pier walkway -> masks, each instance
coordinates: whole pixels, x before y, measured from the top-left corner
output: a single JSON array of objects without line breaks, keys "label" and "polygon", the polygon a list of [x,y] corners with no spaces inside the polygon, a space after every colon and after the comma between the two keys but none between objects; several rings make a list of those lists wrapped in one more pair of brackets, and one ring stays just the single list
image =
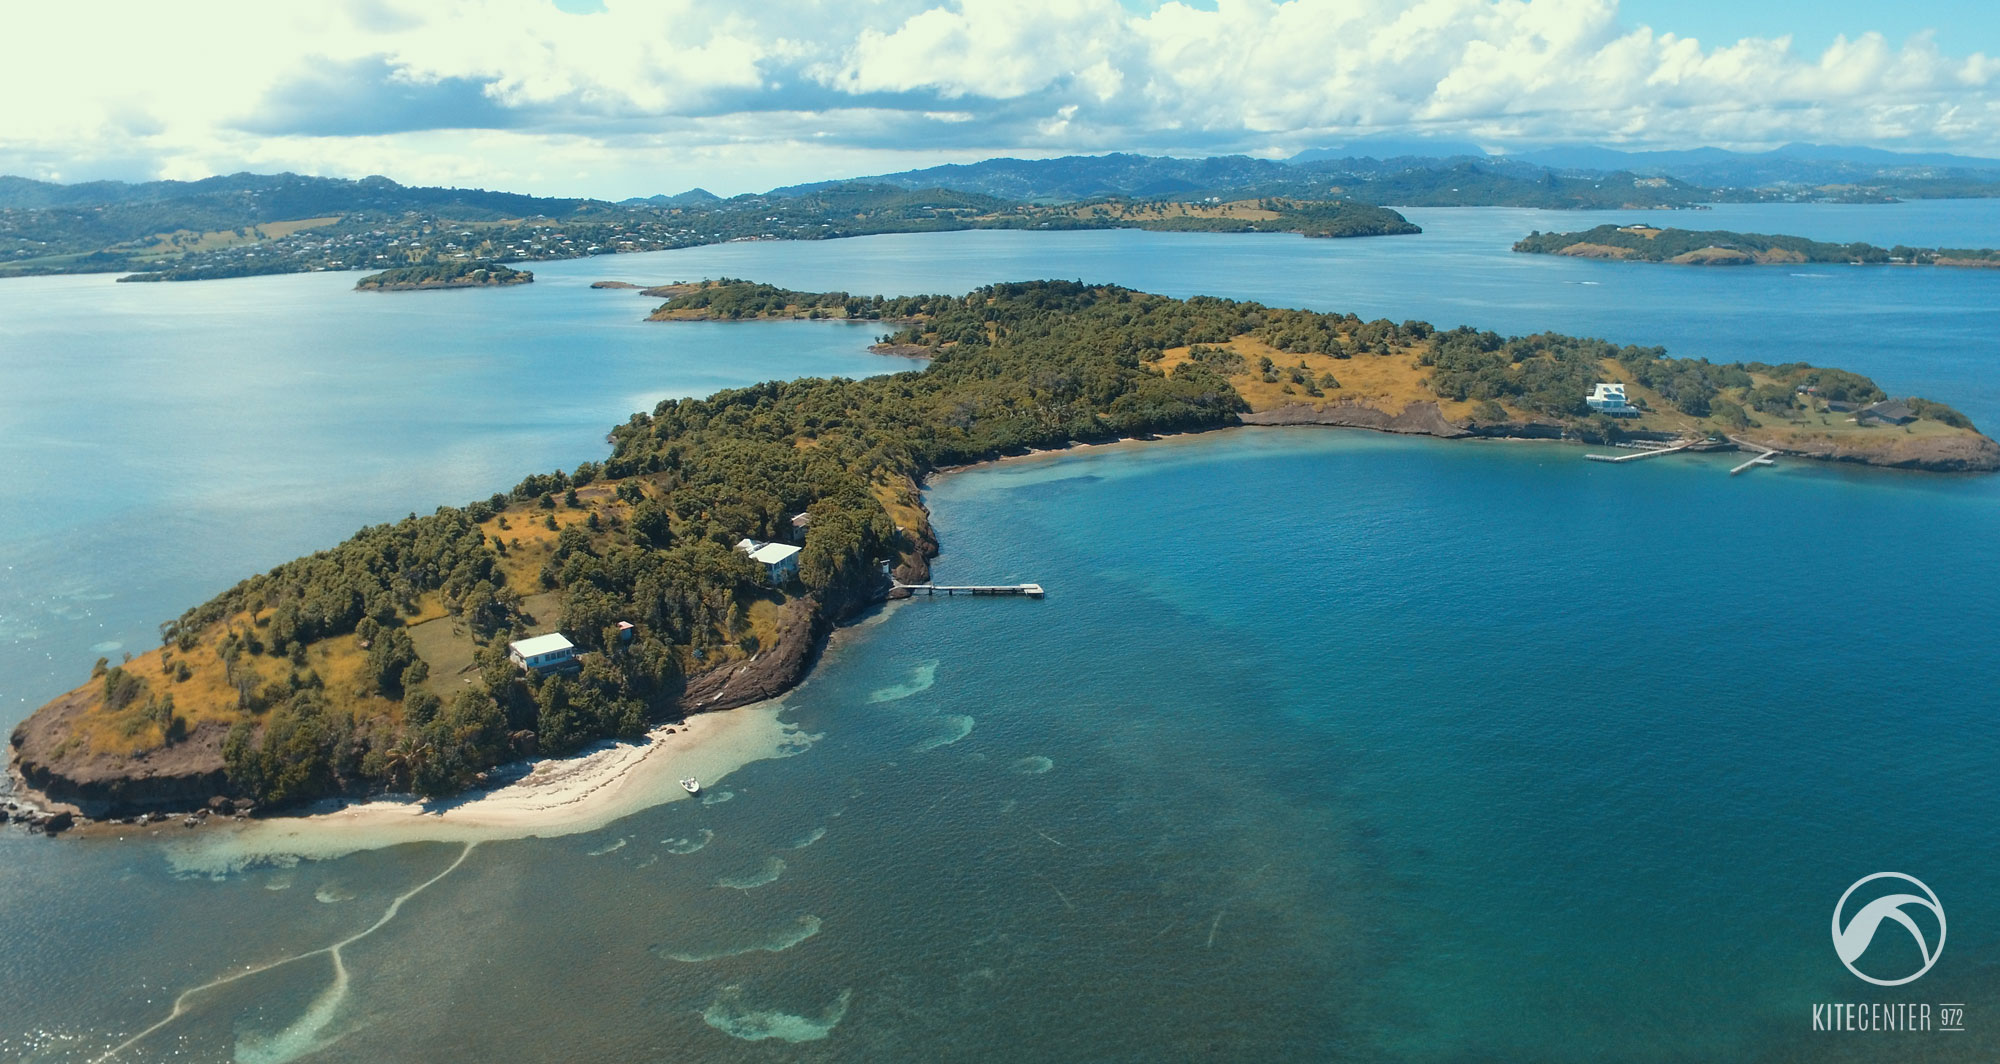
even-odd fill
[{"label": "pier walkway", "polygon": [[961,593],[973,595],[1043,597],[1044,589],[1039,583],[1027,583],[1012,585],[946,585],[924,584],[911,585],[898,582],[893,584],[893,588],[908,591],[913,595],[920,592],[928,596],[943,593],[949,597]]},{"label": "pier walkway", "polygon": [[1633,461],[1681,451],[1701,441],[1684,441],[1675,445],[1657,448],[1636,450],[1632,453],[1616,456],[1591,453],[1584,455],[1588,459],[1598,461],[1615,463]]},{"label": "pier walkway", "polygon": [[1775,464],[1773,456],[1777,454],[1777,450],[1764,450],[1762,453],[1735,467],[1730,470],[1730,475],[1734,476],[1760,465],[1771,465]]}]

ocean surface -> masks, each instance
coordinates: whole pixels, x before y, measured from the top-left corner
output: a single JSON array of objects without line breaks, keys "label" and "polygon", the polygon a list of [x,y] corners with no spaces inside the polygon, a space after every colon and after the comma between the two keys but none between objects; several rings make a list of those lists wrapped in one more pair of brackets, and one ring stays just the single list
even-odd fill
[{"label": "ocean surface", "polygon": [[[1603,466],[1560,444],[1412,440],[1333,430],[1260,428],[1016,460],[939,479],[928,496],[944,541],[939,580],[1043,582],[1048,599],[910,601],[844,631],[784,714],[812,744],[587,835],[461,845],[411,844],[327,860],[201,865],[172,834],[51,841],[0,830],[0,1059],[88,1062],[172,1014],[177,994],[222,978],[116,1060],[1096,1060],[1621,1061],[1990,1060],[2000,1055],[2000,657],[2000,477],[1923,476],[1785,462],[1732,479],[1721,455]],[[2000,204],[1936,202],[1878,207],[1754,206],[1675,215],[1411,209],[1424,236],[1360,241],[1150,233],[966,233],[730,246],[536,265],[534,286],[494,291],[359,295],[344,274],[153,286],[59,277],[0,283],[0,726],[81,679],[95,657],[151,647],[156,624],[251,572],[340,539],[360,525],[504,490],[523,475],[602,456],[607,427],[655,401],[778,376],[892,372],[865,326],[644,324],[648,300],[587,284],[731,276],[859,292],[961,291],[996,280],[1064,277],[1515,332],[1561,330],[1713,357],[1843,365],[2000,426],[2000,273],[1836,267],[1701,270],[1510,255],[1519,235],[1624,220],[1889,242],[2000,246]],[[1888,990],[1859,982],[1833,955],[1826,919],[1850,882],[1878,870],[1918,876],[1950,913],[1948,946],[1923,980]],[[1964,1032],[1814,1032],[1813,1002],[1965,1003]]]}]

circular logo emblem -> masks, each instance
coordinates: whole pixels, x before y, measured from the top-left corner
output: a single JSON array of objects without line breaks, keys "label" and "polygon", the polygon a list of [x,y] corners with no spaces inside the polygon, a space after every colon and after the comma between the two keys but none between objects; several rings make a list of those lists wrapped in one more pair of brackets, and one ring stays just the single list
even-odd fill
[{"label": "circular logo emblem", "polygon": [[[1867,876],[1857,881],[1844,892],[1834,910],[1831,929],[1836,952],[1845,967],[1859,979],[1881,986],[1898,986],[1914,981],[1930,970],[1942,952],[1946,931],[1945,915],[1936,894],[1918,879],[1901,873],[1883,872]],[[1855,962],[1867,951],[1885,920],[1901,924],[1915,939],[1923,964],[1913,973],[1897,979],[1878,978],[1864,973],[1855,967]],[[1858,907],[1843,927],[1843,915],[1850,899],[1858,889],[1872,882],[1885,879],[1915,887],[1922,894],[1886,893]],[[1916,906],[1929,911],[1935,917],[1937,942],[1929,943],[1925,930],[1905,910],[1904,906]]]}]

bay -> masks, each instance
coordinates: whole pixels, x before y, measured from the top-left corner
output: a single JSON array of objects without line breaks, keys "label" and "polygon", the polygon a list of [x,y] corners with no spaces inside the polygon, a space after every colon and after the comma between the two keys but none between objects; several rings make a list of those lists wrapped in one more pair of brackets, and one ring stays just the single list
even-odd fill
[{"label": "bay", "polygon": [[[226,985],[118,1059],[770,1059],[1282,1059],[1435,1060],[1991,1059],[1996,1027],[1902,1043],[1810,1040],[1812,1001],[1901,999],[1854,981],[1831,954],[1823,920],[1848,882],[1885,867],[1920,875],[1951,910],[1951,941],[1923,996],[1992,1004],[2000,958],[2000,891],[1987,816],[2000,792],[1992,634],[2000,620],[2000,491],[1994,480],[1787,465],[1731,479],[1720,459],[1594,466],[1563,445],[1415,441],[1310,429],[1247,430],[1012,462],[942,479],[929,495],[945,542],[940,579],[1044,582],[1047,601],[915,601],[846,631],[786,712],[815,745],[731,775],[728,802],[662,805],[581,837],[485,844],[345,955],[345,991],[322,956]],[[357,525],[503,490],[525,473],[601,456],[605,428],[660,398],[791,374],[884,372],[865,326],[643,324],[644,299],[585,287],[602,276],[649,282],[722,275],[860,292],[958,291],[995,280],[1058,276],[1520,332],[1551,328],[1704,355],[1848,366],[2000,424],[1989,273],[1815,267],[1712,272],[1510,255],[1512,238],[1631,216],[1412,210],[1423,237],[1359,241],[1141,233],[975,233],[719,247],[536,266],[536,285],[492,292],[357,295],[336,275],[140,287],[67,277],[0,284],[0,449],[18,478],[0,522],[0,723],[66,688],[110,642],[143,649],[152,625],[254,569],[333,542]],[[165,1016],[179,990],[358,933],[460,854],[432,844],[201,875],[173,863],[160,838],[50,842],[4,833],[0,848],[0,1056],[85,1061]],[[1846,239],[2000,245],[2000,214],[1984,202],[1860,208],[1739,207],[1641,220]]]}]

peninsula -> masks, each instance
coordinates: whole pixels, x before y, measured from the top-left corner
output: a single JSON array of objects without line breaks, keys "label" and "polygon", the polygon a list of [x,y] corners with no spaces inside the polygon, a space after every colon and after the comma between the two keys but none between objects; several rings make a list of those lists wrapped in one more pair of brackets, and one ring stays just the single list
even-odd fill
[{"label": "peninsula", "polygon": [[1311,182],[1280,185],[1282,194],[1230,183],[1205,188],[1173,181],[1146,193],[1103,192],[1050,200],[1015,199],[945,188],[840,181],[722,199],[700,190],[617,202],[529,196],[473,189],[410,188],[380,177],[354,181],[282,175],[242,174],[196,182],[108,183],[71,187],[0,177],[0,276],[118,272],[122,281],[189,281],[284,273],[392,268],[430,264],[538,261],[675,249],[735,241],[818,240],[881,234],[993,229],[1052,231],[1122,228],[1210,232],[1279,232],[1320,238],[1420,233],[1400,212],[1355,199],[1353,191]]},{"label": "peninsula", "polygon": [[1921,248],[1901,245],[1886,249],[1867,243],[1828,243],[1795,236],[1660,228],[1642,224],[1606,225],[1585,231],[1565,233],[1536,232],[1512,245],[1515,252],[1587,258],[1672,263],[1681,265],[1880,264],[2000,267],[2000,250]]},{"label": "peninsula", "polygon": [[389,269],[363,277],[356,283],[355,289],[365,291],[403,291],[479,287],[494,287],[531,283],[534,279],[534,273],[487,261],[443,260],[420,263]]},{"label": "peninsula", "polygon": [[[677,286],[665,303],[741,309],[743,318],[825,310],[897,324],[885,341],[930,352],[925,369],[865,379],[800,379],[663,402],[615,427],[605,460],[527,477],[505,494],[362,530],[345,542],[251,578],[162,626],[162,647],[118,663],[101,660],[86,682],[42,707],[11,735],[10,766],[28,788],[96,817],[202,806],[280,810],[317,798],[405,791],[438,798],[489,782],[494,766],[532,755],[565,755],[603,737],[639,737],[655,724],[767,699],[799,682],[831,629],[889,593],[885,567],[902,583],[923,583],[938,545],[919,495],[923,477],[938,469],[1083,442],[1254,424],[1332,424],[1446,436],[1720,436],[1736,432],[1795,453],[1920,469],[1993,470],[2000,450],[1951,408],[1915,398],[1891,404],[1867,377],[1805,365],[1717,364],[1553,334],[1516,337],[1201,297],[1182,300],[1066,281],[992,285],[964,295],[892,298],[801,293],[738,281]],[[541,668],[508,644],[559,631],[569,644],[559,667]],[[1584,398],[1602,381],[1625,381],[1635,417],[1596,414]],[[789,541],[800,549],[780,566],[758,546]]]}]

